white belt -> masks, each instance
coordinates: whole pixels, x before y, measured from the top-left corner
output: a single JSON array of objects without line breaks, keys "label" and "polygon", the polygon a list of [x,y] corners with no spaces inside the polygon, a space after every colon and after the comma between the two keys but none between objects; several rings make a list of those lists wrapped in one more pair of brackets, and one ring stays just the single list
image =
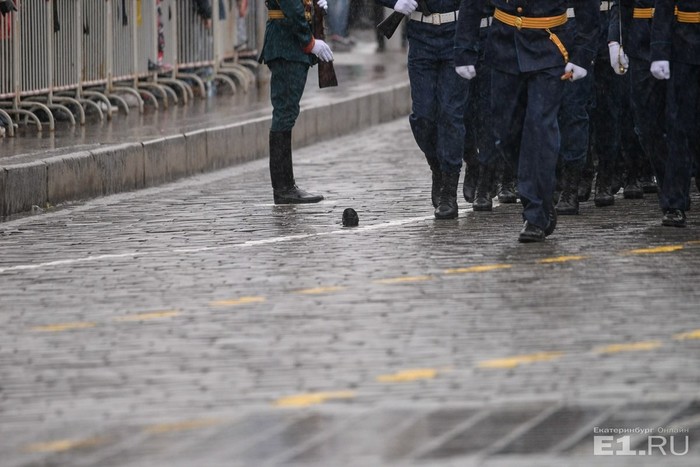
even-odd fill
[{"label": "white belt", "polygon": [[[602,1],[600,4],[600,11],[609,11],[611,6],[611,2],[609,1]],[[566,12],[567,16],[567,18],[574,18],[575,16],[574,9],[572,8],[568,8]]]},{"label": "white belt", "polygon": [[415,11],[410,14],[410,19],[413,20],[425,23],[429,23],[435,25],[439,25],[456,21],[458,17],[458,11],[454,11],[445,13],[434,13],[430,15],[425,16],[419,11]]},{"label": "white belt", "polygon": [[492,22],[492,17],[485,17],[487,18],[482,18],[480,24],[480,28],[485,28],[490,26]]}]

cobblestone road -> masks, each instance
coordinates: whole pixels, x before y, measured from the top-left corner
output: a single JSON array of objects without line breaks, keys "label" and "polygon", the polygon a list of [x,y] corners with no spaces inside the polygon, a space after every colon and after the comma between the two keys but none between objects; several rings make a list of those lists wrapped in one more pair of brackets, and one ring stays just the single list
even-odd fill
[{"label": "cobblestone road", "polygon": [[[584,202],[580,216],[561,218],[558,230],[543,244],[518,244],[520,205],[499,205],[490,213],[473,213],[463,201],[456,221],[434,221],[429,200],[429,174],[404,118],[357,134],[300,150],[295,154],[299,185],[326,194],[324,203],[306,206],[272,206],[265,160],[156,188],[104,198],[0,224],[0,462],[1,466],[55,465],[79,466],[379,465],[643,465],[697,465],[700,460],[700,214],[691,210],[687,229],[662,228],[654,194],[642,200],[617,199],[614,208],[599,209]],[[615,435],[606,451],[626,449],[637,456],[593,456],[595,428],[654,428],[686,429],[663,439],[665,450],[647,450],[647,434]],[[359,211],[360,227],[341,228],[341,212],[348,206]]]}]

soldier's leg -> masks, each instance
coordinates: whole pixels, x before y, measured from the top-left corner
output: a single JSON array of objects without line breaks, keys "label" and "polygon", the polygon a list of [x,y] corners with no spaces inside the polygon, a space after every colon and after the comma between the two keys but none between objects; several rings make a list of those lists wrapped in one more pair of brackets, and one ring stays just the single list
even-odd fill
[{"label": "soldier's leg", "polygon": [[480,104],[478,98],[478,87],[481,74],[477,74],[477,76],[469,81],[469,93],[470,97],[465,110],[463,120],[465,129],[464,152],[463,158],[465,167],[464,168],[463,195],[466,201],[470,203],[474,202],[474,197],[479,174],[478,161],[477,129]]},{"label": "soldier's leg", "polygon": [[457,209],[456,194],[464,151],[465,129],[463,119],[468,98],[469,82],[454,72],[454,63],[452,59],[440,61],[438,65],[437,86],[438,109],[437,122],[437,152],[441,165],[443,181],[440,199],[435,214],[436,218],[445,219],[457,217]]},{"label": "soldier's leg", "polygon": [[[666,80],[656,80],[649,72],[649,62],[630,57],[631,103],[635,127],[642,148],[646,156],[650,161],[657,179],[664,179],[665,164],[668,154],[665,131]],[[626,183],[625,197],[643,197],[643,192],[637,181],[632,179],[638,178],[640,167],[639,159],[633,154],[628,154],[626,166],[628,172]],[[628,185],[632,185],[630,195],[626,195]]]},{"label": "soldier's leg", "polygon": [[292,131],[300,110],[299,104],[305,86],[309,65],[307,64],[279,59],[268,63],[271,73],[271,99],[273,111],[269,142],[270,157],[269,161],[270,173],[273,190],[274,202],[278,204],[313,203],[323,200],[323,196],[310,194],[298,188],[295,181],[292,156]]},{"label": "soldier's leg", "polygon": [[408,71],[412,103],[412,110],[409,120],[414,138],[418,146],[424,154],[431,170],[432,178],[431,199],[433,206],[437,207],[442,174],[437,152],[437,124],[436,120],[437,104],[437,72],[434,62],[434,57],[419,44],[410,46],[408,58]]},{"label": "soldier's leg", "polygon": [[700,118],[700,85],[700,66],[687,64],[673,61],[672,66],[672,73],[669,82],[669,96],[668,116],[673,125],[669,125],[669,155],[665,169],[665,178],[661,185],[660,198],[660,207],[665,212],[662,225],[680,227],[685,226],[685,213],[690,207],[690,189],[693,167],[697,160],[697,150],[700,144],[700,126],[698,122]]},{"label": "soldier's leg", "polygon": [[523,208],[523,218],[531,225],[543,230],[548,228],[551,216],[556,167],[559,150],[559,133],[557,117],[564,85],[560,78],[561,68],[551,68],[531,74],[527,82],[527,108],[523,125],[518,172],[518,190]]},{"label": "soldier's leg", "polygon": [[556,209],[559,214],[574,215],[579,214],[578,189],[588,150],[589,117],[587,108],[592,88],[593,77],[590,75],[582,79],[569,83],[565,83],[558,118],[561,142],[559,152],[561,175],[559,182],[561,193]]}]

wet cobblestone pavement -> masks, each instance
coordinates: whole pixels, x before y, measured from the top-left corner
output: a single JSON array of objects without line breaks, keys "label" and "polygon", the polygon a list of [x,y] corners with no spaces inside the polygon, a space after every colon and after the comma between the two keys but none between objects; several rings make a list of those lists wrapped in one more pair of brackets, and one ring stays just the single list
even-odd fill
[{"label": "wet cobblestone pavement", "polygon": [[[601,209],[583,202],[580,216],[561,218],[558,230],[542,244],[518,244],[520,205],[497,205],[491,213],[473,213],[463,200],[457,221],[434,221],[429,199],[429,171],[411,136],[406,117],[359,133],[297,150],[295,157],[299,185],[326,195],[324,203],[306,206],[272,206],[266,160],[258,161],[154,188],[112,196],[0,224],[0,464],[4,466],[231,466],[288,465],[320,466],[443,465],[697,465],[700,461],[700,290],[700,215],[691,210],[686,229],[662,228],[654,194],[642,200],[617,199],[614,207]],[[654,428],[687,428],[676,437],[674,450],[647,450],[647,434],[617,435],[603,451],[626,450],[637,455],[593,456],[595,428]],[[343,229],[340,216],[347,206],[359,212],[360,227]]]}]

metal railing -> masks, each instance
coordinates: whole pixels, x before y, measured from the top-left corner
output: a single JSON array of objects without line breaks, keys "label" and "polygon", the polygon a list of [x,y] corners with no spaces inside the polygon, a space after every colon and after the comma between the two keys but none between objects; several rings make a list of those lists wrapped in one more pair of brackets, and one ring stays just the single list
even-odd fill
[{"label": "metal railing", "polygon": [[[53,131],[57,118],[74,125],[85,123],[87,115],[111,119],[114,112],[128,113],[132,106],[143,112],[146,105],[156,110],[175,104],[186,104],[197,94],[206,98],[208,82],[215,81],[232,93],[247,91],[254,78],[254,63],[240,64],[235,47],[238,17],[235,0],[212,0],[212,25],[207,25],[193,8],[194,0],[23,0],[16,5],[19,11],[0,17],[0,126],[6,126],[10,137],[18,125],[34,124],[39,131],[46,125]],[[255,19],[257,6],[251,3],[249,13]]]}]

